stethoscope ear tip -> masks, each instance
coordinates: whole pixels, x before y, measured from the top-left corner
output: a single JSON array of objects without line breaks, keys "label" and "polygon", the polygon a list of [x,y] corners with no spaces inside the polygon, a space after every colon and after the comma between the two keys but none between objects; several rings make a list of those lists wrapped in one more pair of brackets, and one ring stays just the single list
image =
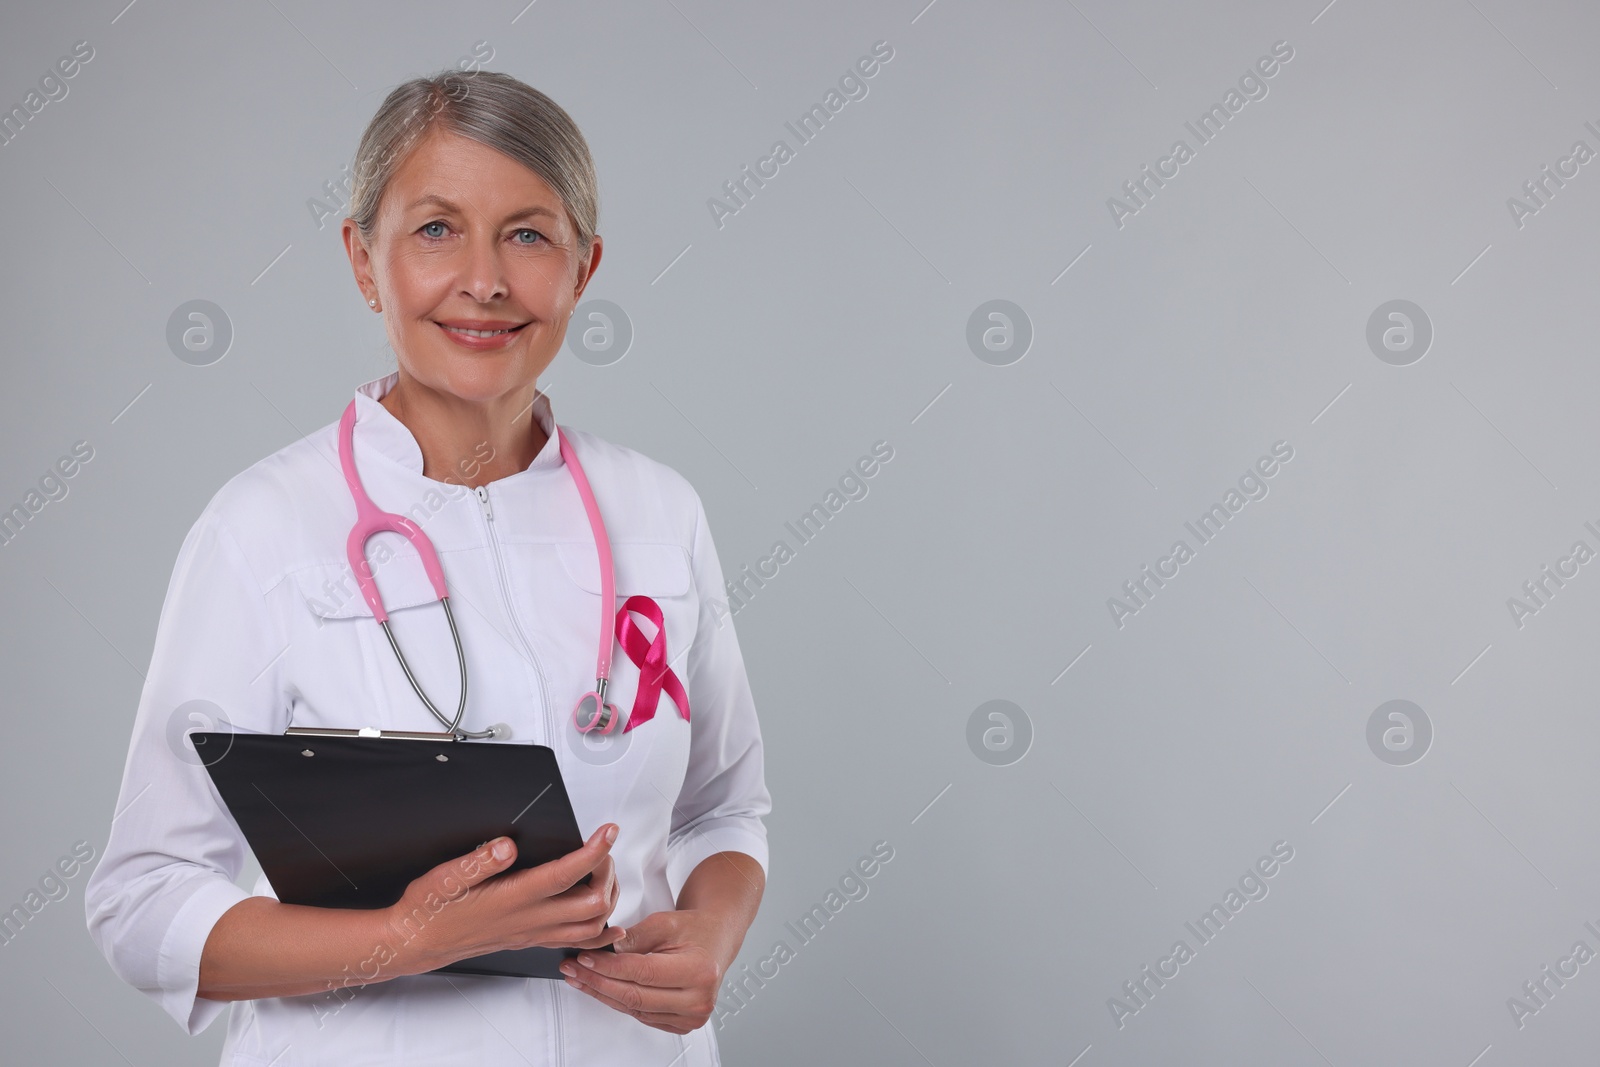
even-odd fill
[{"label": "stethoscope ear tip", "polygon": [[512,735],[512,731],[508,724],[501,722],[492,725],[488,731],[488,739],[495,740],[505,740],[510,739]]}]

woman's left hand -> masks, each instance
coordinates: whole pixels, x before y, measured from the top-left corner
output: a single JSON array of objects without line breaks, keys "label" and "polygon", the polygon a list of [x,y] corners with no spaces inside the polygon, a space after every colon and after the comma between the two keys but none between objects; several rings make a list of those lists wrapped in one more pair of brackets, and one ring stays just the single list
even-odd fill
[{"label": "woman's left hand", "polygon": [[731,961],[722,958],[723,925],[716,915],[704,911],[680,910],[654,913],[631,925],[625,936],[614,944],[614,952],[586,951],[560,965],[569,985],[650,1026],[682,1036],[704,1025],[714,1011],[722,975]]}]

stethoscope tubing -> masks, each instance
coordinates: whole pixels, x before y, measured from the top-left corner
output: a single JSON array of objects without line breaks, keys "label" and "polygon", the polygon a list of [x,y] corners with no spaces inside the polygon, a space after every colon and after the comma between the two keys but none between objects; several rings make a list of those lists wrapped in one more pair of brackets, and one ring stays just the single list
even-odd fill
[{"label": "stethoscope tubing", "polygon": [[[466,661],[460,635],[449,604],[448,591],[437,551],[424,531],[412,519],[379,509],[366,493],[353,459],[353,439],[357,408],[353,399],[342,414],[338,431],[339,462],[358,514],[347,540],[347,557],[364,600],[382,629],[411,687],[429,712],[454,736],[477,739],[509,736],[509,728],[500,723],[482,732],[459,728],[466,706],[468,686]],[[423,690],[393,632],[365,551],[366,541],[379,532],[398,532],[416,549],[448,621],[459,669],[460,695],[454,719],[447,719]],[[595,496],[574,448],[557,425],[555,429],[561,455],[574,482],[593,533],[599,561],[602,589],[595,689],[581,697],[574,711],[574,722],[580,732],[612,733],[626,720],[621,710],[605,700],[612,658],[611,610],[615,600],[614,564],[609,539]]]},{"label": "stethoscope tubing", "polygon": [[577,489],[593,533],[599,561],[602,607],[596,667],[597,687],[603,695],[603,683],[609,679],[612,651],[610,607],[615,603],[613,560],[608,535],[590,484],[571,444],[557,425],[556,429],[561,453]]},{"label": "stethoscope tubing", "polygon": [[493,728],[486,731],[466,731],[458,728],[466,707],[467,697],[467,673],[463,649],[458,630],[449,603],[447,596],[438,600],[445,612],[453,640],[459,667],[460,697],[454,718],[447,721],[427,696],[411,669],[387,620],[380,624],[408,681],[422,702],[445,727],[449,732],[475,738],[484,738],[498,735],[499,731]]}]

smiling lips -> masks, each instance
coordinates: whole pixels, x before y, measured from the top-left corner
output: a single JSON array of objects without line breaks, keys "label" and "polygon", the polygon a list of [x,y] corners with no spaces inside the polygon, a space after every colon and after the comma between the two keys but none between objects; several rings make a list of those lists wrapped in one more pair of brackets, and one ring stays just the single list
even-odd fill
[{"label": "smiling lips", "polygon": [[467,348],[481,350],[505,347],[527,323],[519,323],[507,320],[461,320],[435,321],[451,340]]}]

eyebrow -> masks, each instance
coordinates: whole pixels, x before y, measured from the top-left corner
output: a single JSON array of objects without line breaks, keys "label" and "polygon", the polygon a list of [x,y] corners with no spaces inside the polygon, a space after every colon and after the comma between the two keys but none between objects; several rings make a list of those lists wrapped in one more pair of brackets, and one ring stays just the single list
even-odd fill
[{"label": "eyebrow", "polygon": [[[462,213],[462,209],[450,200],[437,194],[430,193],[422,196],[408,205],[408,211],[430,204],[458,214]],[[558,215],[546,207],[535,205],[516,212],[508,216],[504,221],[511,221],[539,216],[555,219],[559,219]]]}]

